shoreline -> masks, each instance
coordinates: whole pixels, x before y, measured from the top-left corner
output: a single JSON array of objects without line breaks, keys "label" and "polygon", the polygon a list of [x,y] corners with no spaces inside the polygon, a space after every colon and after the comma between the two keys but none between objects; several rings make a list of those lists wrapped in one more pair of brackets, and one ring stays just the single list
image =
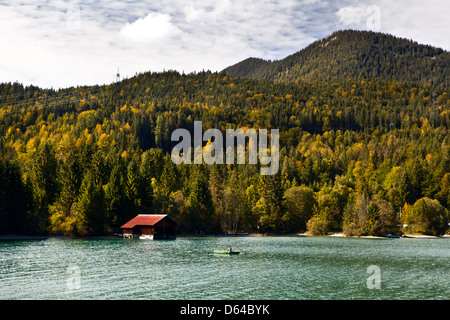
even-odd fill
[{"label": "shoreline", "polygon": [[[413,238],[422,239],[435,239],[446,238],[450,238],[450,234],[445,234],[441,236],[426,235],[410,234],[406,234],[396,238],[399,239],[415,239]],[[341,233],[331,233],[333,234],[324,235],[322,236],[329,237],[334,237],[355,238],[361,238],[376,239],[380,239],[391,238],[387,236],[346,236],[345,234]],[[314,235],[312,235],[305,233],[300,233],[296,235],[314,237]]]},{"label": "shoreline", "polygon": [[[237,238],[260,237],[283,237],[290,236],[313,237],[332,237],[353,238],[376,239],[385,239],[391,237],[383,236],[346,236],[345,234],[337,232],[339,233],[334,233],[325,235],[317,236],[306,233],[280,234],[262,234],[254,233],[256,234],[249,233],[229,234],[207,235],[189,234],[177,235],[177,238]],[[93,236],[77,237],[58,235],[37,236],[29,235],[0,235],[0,241],[5,241],[10,240],[12,241],[29,240],[64,239],[119,239],[123,236],[115,235]],[[409,234],[406,234],[396,239],[433,239],[450,238],[450,234],[446,234],[441,236]]]}]

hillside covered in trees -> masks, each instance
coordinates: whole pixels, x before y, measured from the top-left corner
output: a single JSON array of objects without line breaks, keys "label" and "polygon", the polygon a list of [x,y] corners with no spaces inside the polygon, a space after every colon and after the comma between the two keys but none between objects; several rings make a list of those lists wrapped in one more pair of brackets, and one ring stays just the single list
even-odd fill
[{"label": "hillside covered in trees", "polygon": [[413,41],[377,32],[346,30],[334,32],[331,36],[315,42],[303,49],[281,60],[273,61],[268,61],[258,58],[249,58],[225,69],[226,75],[281,82],[292,81],[332,81],[349,78],[362,79],[400,81],[450,85],[449,71],[450,65],[450,53],[439,48],[419,44]]},{"label": "hillside covered in trees", "polygon": [[[139,212],[169,213],[180,225],[180,230],[187,233],[256,232],[290,233],[308,231],[314,234],[342,231],[348,235],[377,235],[411,233],[441,235],[447,231],[450,199],[450,107],[449,88],[441,74],[424,67],[417,72],[429,72],[430,76],[419,81],[399,81],[391,79],[364,79],[349,73],[336,79],[321,78],[320,68],[310,67],[317,74],[308,81],[272,81],[233,77],[226,74],[206,72],[186,74],[176,72],[144,73],[111,85],[69,88],[56,91],[13,83],[0,83],[0,234],[62,234],[75,236],[109,234]],[[280,169],[276,175],[262,177],[257,164],[209,165],[205,164],[175,165],[169,157],[172,148],[171,133],[177,128],[185,128],[192,132],[195,120],[203,121],[203,129],[251,128],[280,129]],[[411,55],[414,48],[405,50],[405,56]]]}]

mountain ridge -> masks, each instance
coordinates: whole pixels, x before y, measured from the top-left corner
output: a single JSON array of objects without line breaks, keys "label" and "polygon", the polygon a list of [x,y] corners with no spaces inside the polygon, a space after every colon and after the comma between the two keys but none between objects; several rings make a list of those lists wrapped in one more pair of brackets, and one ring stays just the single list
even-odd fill
[{"label": "mountain ridge", "polygon": [[305,48],[290,55],[280,60],[270,61],[254,57],[248,58],[222,70],[226,75],[279,82],[298,81],[330,81],[348,78],[369,79],[382,79],[394,81],[411,82],[450,85],[450,80],[448,74],[450,63],[450,53],[443,49],[421,44],[414,41],[379,32],[367,31],[341,30],[333,33],[327,37],[312,43]]}]

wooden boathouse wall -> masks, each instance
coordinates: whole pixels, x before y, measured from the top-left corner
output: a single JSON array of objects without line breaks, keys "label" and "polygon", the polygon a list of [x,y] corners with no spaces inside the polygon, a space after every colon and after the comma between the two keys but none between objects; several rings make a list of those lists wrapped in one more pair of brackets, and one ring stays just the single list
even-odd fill
[{"label": "wooden boathouse wall", "polygon": [[153,239],[176,239],[176,229],[177,223],[171,218],[167,215],[144,214],[140,214],[134,218],[129,221],[121,227],[123,236],[132,238],[140,236],[153,236]]}]

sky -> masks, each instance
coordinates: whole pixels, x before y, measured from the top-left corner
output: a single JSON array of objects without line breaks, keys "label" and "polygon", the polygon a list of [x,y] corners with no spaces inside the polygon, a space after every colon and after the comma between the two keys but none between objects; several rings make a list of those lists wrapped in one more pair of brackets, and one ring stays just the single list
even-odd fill
[{"label": "sky", "polygon": [[196,0],[192,1],[172,0],[128,1],[99,0],[0,0],[0,82],[17,82],[55,89],[81,85],[108,84],[115,81],[118,69],[122,78],[149,71],[175,70],[187,73],[205,70],[219,71],[249,57],[256,57],[273,60],[281,59],[338,30],[347,29],[379,31],[437,47],[450,51],[450,18],[450,1],[446,0],[335,0]]}]

